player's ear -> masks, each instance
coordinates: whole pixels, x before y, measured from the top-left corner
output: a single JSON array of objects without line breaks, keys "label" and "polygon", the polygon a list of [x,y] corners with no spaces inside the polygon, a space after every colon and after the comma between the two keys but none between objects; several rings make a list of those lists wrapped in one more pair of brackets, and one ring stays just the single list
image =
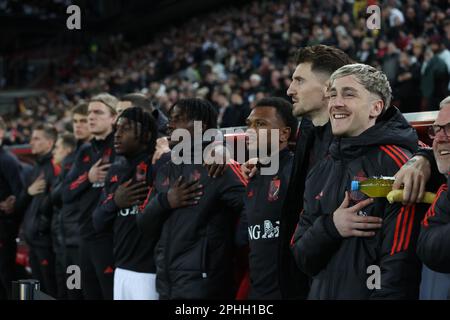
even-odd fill
[{"label": "player's ear", "polygon": [[291,128],[289,127],[284,127],[280,129],[280,134],[279,138],[280,142],[286,142],[288,141],[291,134]]},{"label": "player's ear", "polygon": [[372,101],[370,107],[369,116],[372,118],[377,118],[380,116],[384,109],[384,104],[383,100],[379,99]]}]

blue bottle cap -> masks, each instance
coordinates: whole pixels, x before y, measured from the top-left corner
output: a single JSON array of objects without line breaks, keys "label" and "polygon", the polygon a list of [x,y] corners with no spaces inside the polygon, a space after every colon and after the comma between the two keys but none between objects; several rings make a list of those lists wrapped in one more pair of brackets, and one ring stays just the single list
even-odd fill
[{"label": "blue bottle cap", "polygon": [[351,184],[351,191],[358,191],[360,188],[359,181],[352,181]]}]

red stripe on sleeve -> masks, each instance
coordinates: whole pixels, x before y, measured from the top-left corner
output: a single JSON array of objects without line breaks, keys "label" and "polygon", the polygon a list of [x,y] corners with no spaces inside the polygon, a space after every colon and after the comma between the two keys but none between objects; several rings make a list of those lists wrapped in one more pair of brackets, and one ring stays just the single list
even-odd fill
[{"label": "red stripe on sleeve", "polygon": [[400,240],[396,249],[395,252],[400,252],[405,238],[406,230],[408,224],[410,211],[410,207],[408,205],[405,209],[404,214],[405,215],[403,219],[402,218],[402,223],[400,236]]},{"label": "red stripe on sleeve", "polygon": [[108,194],[106,199],[101,203],[104,204],[105,204],[113,199],[113,194],[111,193],[109,194]]},{"label": "red stripe on sleeve", "polygon": [[427,211],[423,220],[422,223],[423,226],[427,227],[429,226],[428,221],[429,217],[431,217],[433,215],[434,207],[435,204],[440,195],[441,191],[441,189],[440,187],[437,193],[436,197],[433,203],[429,208]]},{"label": "red stripe on sleeve", "polygon": [[241,174],[239,170],[236,166],[231,163],[230,162],[229,166],[233,171],[238,178],[243,184],[245,186],[247,186],[248,183],[242,175],[241,177]]},{"label": "red stripe on sleeve", "polygon": [[380,149],[390,156],[395,162],[399,168],[401,168],[403,164],[401,162],[394,154],[385,147],[384,146],[380,146]]},{"label": "red stripe on sleeve", "polygon": [[406,240],[404,245],[403,250],[407,250],[410,242],[410,240],[413,224],[415,216],[415,206],[414,204],[411,208],[411,214],[408,229],[408,231],[406,236]]},{"label": "red stripe on sleeve", "polygon": [[55,163],[53,159],[52,158],[51,162],[53,169],[54,176],[58,176],[59,175],[61,171],[61,167]]},{"label": "red stripe on sleeve", "polygon": [[143,211],[145,208],[150,198],[150,196],[153,190],[153,187],[151,187],[144,202],[139,208],[140,211]]},{"label": "red stripe on sleeve", "polygon": [[435,206],[442,193],[445,191],[447,191],[448,188],[446,184],[444,184],[439,188],[434,201],[428,210],[422,222],[422,225],[426,227],[428,227],[429,226],[428,221],[429,218],[433,216],[435,216]]},{"label": "red stripe on sleeve", "polygon": [[248,299],[248,296],[250,288],[250,281],[249,270],[246,270],[246,271],[243,277],[240,282],[238,290],[236,294],[236,300],[244,300]]},{"label": "red stripe on sleeve", "polygon": [[429,226],[428,223],[428,218],[430,210],[429,208],[425,215],[424,220],[423,218],[422,224],[424,227],[428,227]]},{"label": "red stripe on sleeve", "polygon": [[395,251],[396,245],[397,247],[398,235],[400,226],[404,210],[404,207],[402,207],[397,217],[395,233],[394,234],[393,244],[390,255],[393,255]]},{"label": "red stripe on sleeve", "polygon": [[88,172],[85,172],[85,173],[79,176],[75,181],[71,183],[69,189],[72,190],[73,190],[79,187],[80,184],[84,182],[88,179]]},{"label": "red stripe on sleeve", "polygon": [[397,155],[400,160],[405,163],[407,162],[409,158],[401,149],[396,146],[392,145],[386,147],[388,148]]},{"label": "red stripe on sleeve", "polygon": [[294,245],[294,237],[296,232],[298,228],[298,223],[295,229],[293,234],[292,235],[290,242],[290,246],[293,247]]}]

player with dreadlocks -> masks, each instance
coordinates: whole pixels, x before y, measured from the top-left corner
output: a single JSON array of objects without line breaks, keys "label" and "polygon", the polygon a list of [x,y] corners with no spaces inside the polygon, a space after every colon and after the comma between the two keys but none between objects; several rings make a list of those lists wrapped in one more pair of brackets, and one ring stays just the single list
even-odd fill
[{"label": "player with dreadlocks", "polygon": [[139,107],[145,111],[149,113],[155,118],[157,125],[157,129],[158,137],[166,136],[167,124],[167,118],[158,106],[150,99],[141,93],[130,93],[124,95],[119,103],[118,112],[119,114],[124,110],[132,106]]},{"label": "player with dreadlocks", "polygon": [[114,300],[153,300],[158,299],[155,289],[155,267],[153,257],[153,251],[155,239],[138,230],[136,222],[136,216],[145,205],[153,180],[152,173],[156,171],[151,162],[157,135],[157,127],[155,119],[148,113],[137,107],[131,107],[120,114],[115,124],[114,147],[116,154],[125,158],[110,167],[105,182],[102,198],[94,213],[94,226],[98,231],[113,228],[115,269],[114,280]]},{"label": "player with dreadlocks", "polygon": [[[234,228],[238,215],[242,208],[246,182],[242,177],[237,165],[229,164],[220,177],[214,178],[209,176],[206,168],[201,164],[193,163],[193,159],[188,163],[175,164],[173,159],[162,164],[158,170],[148,204],[137,217],[138,225],[145,234],[160,237],[155,249],[156,277],[156,288],[161,299],[234,299],[235,289],[233,282],[233,250]],[[184,129],[190,132],[191,146],[194,150],[203,141],[194,141],[194,121],[202,121],[202,132],[217,126],[217,113],[214,108],[208,101],[200,99],[182,99],[169,109],[169,135],[176,129]],[[170,140],[172,147],[177,142]]]}]

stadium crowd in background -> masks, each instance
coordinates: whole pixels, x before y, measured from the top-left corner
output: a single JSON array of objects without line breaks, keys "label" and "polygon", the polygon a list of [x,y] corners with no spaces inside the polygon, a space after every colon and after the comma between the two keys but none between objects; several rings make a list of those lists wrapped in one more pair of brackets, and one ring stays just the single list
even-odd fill
[{"label": "stadium crowd in background", "polygon": [[290,73],[294,66],[291,58],[296,49],[308,45],[324,44],[338,47],[356,61],[372,65],[386,73],[393,89],[393,102],[403,112],[414,112],[438,109],[438,103],[447,95],[449,88],[450,56],[450,9],[445,1],[432,0],[412,1],[402,1],[388,0],[381,3],[382,22],[380,30],[369,30],[366,25],[366,7],[377,1],[255,1],[240,8],[227,8],[188,20],[183,25],[169,28],[154,35],[154,39],[144,46],[134,48],[120,35],[93,44],[68,64],[56,65],[52,75],[53,85],[45,95],[19,103],[21,112],[16,116],[6,117],[8,128],[6,144],[25,143],[29,141],[31,124],[37,120],[50,121],[57,124],[59,131],[68,126],[70,117],[68,112],[73,105],[100,92],[109,92],[117,96],[131,92],[143,92],[155,102],[164,113],[178,99],[193,97],[203,97],[213,102],[218,110],[218,124],[223,127],[245,125],[245,119],[256,100],[266,96],[284,96],[290,81]]}]

